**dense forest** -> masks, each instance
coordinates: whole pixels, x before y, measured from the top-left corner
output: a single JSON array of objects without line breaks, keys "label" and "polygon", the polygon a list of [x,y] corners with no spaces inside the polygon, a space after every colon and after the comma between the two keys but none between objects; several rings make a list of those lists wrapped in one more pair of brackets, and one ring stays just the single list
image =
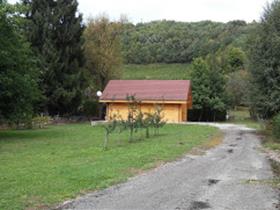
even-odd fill
[{"label": "dense forest", "polygon": [[248,24],[244,21],[239,20],[223,23],[209,21],[195,22],[191,23],[170,21],[162,20],[164,21],[155,21],[147,23],[141,23],[134,25],[129,23],[125,24],[121,35],[122,47],[122,53],[126,63],[144,64],[151,63],[188,63],[192,62],[194,58],[203,57],[209,54],[217,53],[223,51],[229,47],[236,47],[245,50],[249,33],[254,29],[257,23],[250,23]]}]

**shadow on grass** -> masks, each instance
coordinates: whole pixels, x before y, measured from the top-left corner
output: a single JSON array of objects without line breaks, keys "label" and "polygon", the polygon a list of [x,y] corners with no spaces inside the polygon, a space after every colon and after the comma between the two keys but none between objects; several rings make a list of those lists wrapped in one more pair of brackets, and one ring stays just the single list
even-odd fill
[{"label": "shadow on grass", "polygon": [[64,134],[58,131],[60,130],[56,130],[49,128],[46,128],[42,129],[35,129],[17,130],[5,130],[0,131],[0,143],[3,142],[12,141],[35,140],[43,138],[47,136],[54,136],[59,137]]}]

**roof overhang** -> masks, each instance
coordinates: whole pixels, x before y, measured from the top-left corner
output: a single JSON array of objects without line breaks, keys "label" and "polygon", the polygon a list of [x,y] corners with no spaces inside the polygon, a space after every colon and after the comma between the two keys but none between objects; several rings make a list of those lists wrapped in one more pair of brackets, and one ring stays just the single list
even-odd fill
[{"label": "roof overhang", "polygon": [[[170,101],[154,100],[143,100],[142,99],[141,104],[186,104],[189,102],[185,101]],[[124,100],[99,100],[100,103],[130,103],[130,101]]]}]

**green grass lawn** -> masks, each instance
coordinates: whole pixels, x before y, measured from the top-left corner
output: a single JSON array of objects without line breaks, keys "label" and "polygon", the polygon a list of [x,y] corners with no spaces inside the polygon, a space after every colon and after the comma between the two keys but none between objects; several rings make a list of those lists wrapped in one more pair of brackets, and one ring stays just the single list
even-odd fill
[{"label": "green grass lawn", "polygon": [[266,137],[264,144],[265,147],[272,150],[276,150],[280,152],[280,140],[277,140],[270,136],[266,136],[265,139]]},{"label": "green grass lawn", "polygon": [[153,79],[164,80],[181,80],[190,79],[190,65],[188,64],[157,64],[139,65],[132,64],[128,65],[125,65],[123,69],[123,75],[122,79],[128,79],[126,80],[136,79],[140,79],[138,80],[144,79],[149,80]]},{"label": "green grass lawn", "polygon": [[272,132],[272,128],[269,126],[267,126],[266,129],[263,129],[261,134],[263,135],[264,139],[263,138],[263,143],[265,147],[271,150],[275,150],[279,152],[280,152],[280,139],[274,136]]},{"label": "green grass lawn", "polygon": [[[0,131],[0,209],[30,209],[47,208],[85,192],[107,187],[115,183],[125,181],[127,178],[140,171],[154,167],[161,162],[169,160],[174,160],[193,148],[193,147],[207,143],[211,137],[219,133],[217,129],[212,127],[191,125],[166,125],[161,131],[161,135],[132,143],[128,143],[128,134],[124,133],[120,136],[115,134],[112,136],[108,151],[103,151],[102,147],[104,132],[101,126],[92,127],[87,124],[73,124],[69,125],[51,126],[49,128],[37,130],[12,130]],[[138,133],[136,137],[139,138],[144,134]]]}]

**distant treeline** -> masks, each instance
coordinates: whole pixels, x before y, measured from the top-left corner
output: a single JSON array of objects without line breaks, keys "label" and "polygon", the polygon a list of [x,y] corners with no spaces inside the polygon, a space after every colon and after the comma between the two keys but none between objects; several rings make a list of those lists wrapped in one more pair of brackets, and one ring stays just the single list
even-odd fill
[{"label": "distant treeline", "polygon": [[122,47],[122,53],[126,63],[144,64],[151,63],[190,63],[194,58],[207,56],[209,54],[214,54],[225,49],[230,46],[240,48],[244,50],[249,33],[257,24],[256,22],[248,24],[244,21],[238,20],[225,23],[206,21],[187,23],[189,22],[179,22],[162,20],[164,21],[155,21],[147,23],[140,23],[135,25],[131,23],[124,24],[124,26],[121,37]]}]

